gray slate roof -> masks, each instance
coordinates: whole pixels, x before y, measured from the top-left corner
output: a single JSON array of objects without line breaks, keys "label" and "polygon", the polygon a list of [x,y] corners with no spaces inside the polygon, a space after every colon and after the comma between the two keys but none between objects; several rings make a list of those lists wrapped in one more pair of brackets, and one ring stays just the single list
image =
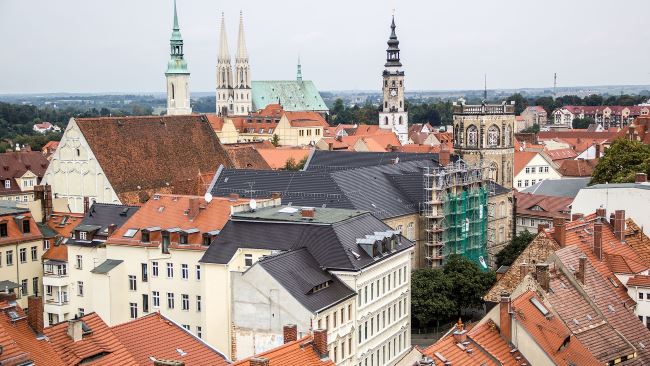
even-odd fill
[{"label": "gray slate roof", "polygon": [[47,225],[46,224],[38,223],[37,221],[37,225],[40,231],[44,238],[53,238],[59,235],[58,234],[58,233]]},{"label": "gray slate roof", "polygon": [[15,201],[4,200],[0,200],[0,215],[14,215],[16,214],[29,212],[29,209],[25,207],[20,207],[19,203]]},{"label": "gray slate roof", "polygon": [[[318,263],[320,267],[331,269],[350,270],[357,270],[373,264],[395,253],[395,252],[374,258],[370,256],[361,249],[356,241],[375,232],[381,232],[391,230],[389,226],[368,213],[359,213],[351,210],[348,217],[334,223],[308,222],[259,220],[254,217],[233,215],[216,238],[207,249],[200,262],[222,264],[228,263],[239,248],[261,249],[287,251],[306,248]],[[412,242],[401,236],[396,252],[403,251],[413,246]],[[261,210],[280,210],[279,206]],[[316,208],[316,217],[320,210],[328,210]],[[354,253],[358,255],[358,260]]]},{"label": "gray slate roof", "polygon": [[396,158],[401,162],[426,160],[438,162],[438,154],[428,154],[400,152],[362,152],[340,151],[314,150],[309,159],[305,165],[304,170],[310,171],[317,170],[341,170],[382,165],[388,165],[393,164]]},{"label": "gray slate roof", "polygon": [[[317,261],[304,247],[300,249],[262,258],[256,265],[260,265],[290,293],[293,297],[310,311],[315,312],[331,306],[355,295],[355,292],[336,277],[325,270],[321,269]],[[329,282],[329,286],[314,293],[310,292],[314,287],[325,282]]]},{"label": "gray slate roof", "polygon": [[[93,239],[106,239],[109,225],[113,224],[117,225],[118,230],[139,208],[138,206],[130,206],[113,204],[99,203],[94,203],[79,224],[75,229],[81,228],[85,231],[96,231]],[[89,245],[89,242],[78,242],[72,238],[67,241],[67,244],[74,245]]]},{"label": "gray slate roof", "polygon": [[7,280],[4,280],[0,281],[0,292],[4,292],[7,288],[7,290],[12,290],[18,288],[20,288],[20,285],[14,282]]},{"label": "gray slate roof", "polygon": [[541,195],[575,198],[580,189],[585,188],[589,182],[591,178],[587,177],[588,178],[576,178],[552,179],[544,180],[532,186],[525,189],[520,192]]},{"label": "gray slate roof", "polygon": [[100,274],[105,274],[109,272],[123,262],[123,260],[106,259],[105,261],[89,272],[93,273]]}]

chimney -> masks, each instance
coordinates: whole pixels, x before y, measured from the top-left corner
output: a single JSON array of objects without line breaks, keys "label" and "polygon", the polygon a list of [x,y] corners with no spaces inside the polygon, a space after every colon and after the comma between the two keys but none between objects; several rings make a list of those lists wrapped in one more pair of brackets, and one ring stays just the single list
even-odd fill
[{"label": "chimney", "polygon": [[599,261],[603,261],[602,242],[602,237],[603,225],[599,218],[594,224],[593,243],[593,252],[596,257]]},{"label": "chimney", "polygon": [[507,342],[511,342],[511,297],[507,294],[502,294],[500,299],[499,310],[500,329],[501,335],[505,338]]},{"label": "chimney", "polygon": [[571,221],[575,221],[580,219],[584,217],[584,214],[580,213],[576,213],[571,215]]},{"label": "chimney", "polygon": [[155,359],[153,363],[154,366],[183,366],[186,364],[182,361],[173,360],[159,359]]},{"label": "chimney", "polygon": [[598,159],[601,157],[600,152],[601,148],[600,144],[596,143],[595,146],[595,158]]},{"label": "chimney", "polygon": [[189,199],[189,204],[188,217],[191,221],[192,220],[198,216],[200,209],[200,199],[195,197]]},{"label": "chimney", "polygon": [[635,178],[635,183],[643,183],[647,182],[647,174],[645,173],[636,173]]},{"label": "chimney", "polygon": [[43,299],[39,296],[28,296],[28,323],[34,332],[38,334],[43,334],[44,324],[44,318],[43,320],[44,310]]},{"label": "chimney", "polygon": [[235,201],[239,199],[240,198],[239,194],[235,193],[231,193],[230,195],[229,193],[229,197],[228,195],[230,201]]},{"label": "chimney", "polygon": [[453,336],[455,340],[456,343],[462,343],[466,341],[467,339],[467,332],[464,328],[464,326],[460,318],[459,318],[458,322],[457,322],[455,331],[453,332]]},{"label": "chimney", "polygon": [[538,224],[538,231],[537,229],[538,234],[543,232],[550,226],[547,224]]},{"label": "chimney", "polygon": [[318,353],[321,358],[328,358],[328,352],[327,329],[317,329],[313,331],[313,342],[315,349]]},{"label": "chimney", "polygon": [[450,160],[450,151],[446,150],[441,150],[438,155],[439,157],[439,163],[441,166],[445,166],[449,164]]},{"label": "chimney", "polygon": [[556,240],[560,247],[564,247],[566,242],[566,233],[565,222],[564,218],[554,218],[553,221],[554,231],[553,236],[555,240]]},{"label": "chimney", "polygon": [[596,211],[596,217],[602,219],[602,220],[606,220],[606,209],[604,208],[598,208]]},{"label": "chimney", "polygon": [[112,236],[112,234],[116,231],[117,227],[117,225],[115,224],[110,224],[108,227],[108,237]]},{"label": "chimney", "polygon": [[579,282],[583,285],[585,284],[585,271],[587,258],[584,254],[579,257],[579,264],[577,274],[576,272],[576,277]]},{"label": "chimney", "polygon": [[333,142],[329,142],[328,145],[328,151],[332,151],[334,150],[333,147]]},{"label": "chimney", "polygon": [[315,208],[311,207],[305,207],[301,208],[301,217],[304,218],[313,218],[315,215]]},{"label": "chimney", "polygon": [[612,211],[612,213],[610,213],[609,220],[610,225],[613,227],[615,226],[615,215]]},{"label": "chimney", "polygon": [[296,341],[297,339],[297,325],[295,324],[288,324],[283,326],[283,336],[284,342],[285,344],[291,342]]},{"label": "chimney", "polygon": [[616,210],[615,213],[614,234],[617,239],[622,242],[625,240],[625,211],[623,210]]},{"label": "chimney", "polygon": [[528,265],[525,261],[520,264],[520,276],[522,280],[528,273]]},{"label": "chimney", "polygon": [[89,210],[89,197],[85,196],[83,198],[83,209],[84,214],[87,214]]},{"label": "chimney", "polygon": [[249,363],[250,365],[251,366],[269,366],[269,359],[261,357],[255,357],[251,358]]},{"label": "chimney", "polygon": [[83,336],[82,321],[78,319],[68,320],[67,335],[75,342],[82,340]]},{"label": "chimney", "polygon": [[549,291],[550,286],[549,269],[549,265],[546,263],[540,263],[536,264],[536,273],[537,281],[540,285],[543,290],[548,291]]}]

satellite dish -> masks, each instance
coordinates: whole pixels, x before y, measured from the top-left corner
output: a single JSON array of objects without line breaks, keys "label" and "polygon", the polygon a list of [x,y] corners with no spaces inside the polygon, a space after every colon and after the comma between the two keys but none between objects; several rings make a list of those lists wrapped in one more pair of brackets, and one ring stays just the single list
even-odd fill
[{"label": "satellite dish", "polygon": [[210,192],[206,192],[204,196],[204,201],[205,199],[206,203],[210,203],[212,201],[213,197]]},{"label": "satellite dish", "polygon": [[257,203],[255,199],[251,199],[249,203],[249,204],[251,211],[254,211],[257,207]]}]

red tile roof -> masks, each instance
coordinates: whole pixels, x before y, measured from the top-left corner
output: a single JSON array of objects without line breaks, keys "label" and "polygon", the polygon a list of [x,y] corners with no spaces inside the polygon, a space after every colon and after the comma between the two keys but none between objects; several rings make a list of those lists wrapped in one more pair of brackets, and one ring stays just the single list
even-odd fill
[{"label": "red tile roof", "polygon": [[223,366],[229,364],[224,355],[167,318],[156,312],[117,326],[112,327],[111,330],[119,340],[133,356],[139,365],[152,365],[151,358],[182,361],[187,366],[200,365]]},{"label": "red tile roof", "polygon": [[538,154],[537,152],[523,151],[515,151],[514,156],[514,174],[515,176],[520,173],[531,160]]},{"label": "red tile roof", "polygon": [[622,138],[640,141],[644,144],[649,145],[650,143],[650,117],[638,117],[628,126],[623,128],[613,136],[610,138],[610,142],[617,138]]},{"label": "red tile roof", "polygon": [[328,123],[324,119],[321,114],[314,112],[308,112],[287,111],[283,113],[287,118],[289,122],[292,127],[321,127],[325,128],[329,127]]},{"label": "red tile roof", "polygon": [[50,217],[47,222],[47,226],[56,232],[63,237],[66,238],[70,237],[71,233],[76,226],[80,223],[84,216],[84,213],[66,213],[54,212]]},{"label": "red tile roof", "polygon": [[650,288],[650,276],[648,275],[638,275],[638,274],[633,277],[629,279],[625,285],[626,285],[626,287],[638,286],[639,287]]},{"label": "red tile roof", "polygon": [[575,160],[565,160],[560,163],[559,172],[562,176],[571,177],[590,177],[593,173],[593,172],[599,161],[599,159],[590,159],[586,160],[582,159]]},{"label": "red tile roof", "polygon": [[42,255],[42,259],[55,260],[55,261],[68,262],[68,254],[67,245],[62,243],[57,245],[52,242],[50,248]]},{"label": "red tile roof", "polygon": [[[42,179],[49,164],[49,162],[41,152],[37,151],[13,151],[9,152],[0,153],[0,195],[20,193],[21,189],[18,185],[16,179],[21,177],[29,170],[37,176],[38,184]],[[10,188],[5,188],[5,180],[10,180]]]},{"label": "red tile roof", "polygon": [[[0,301],[0,345],[2,348],[0,355],[0,364],[5,365],[19,365],[29,360],[33,361],[35,365],[61,366],[65,365],[55,351],[51,343],[46,339],[37,339],[37,335],[28,324],[25,313],[19,306],[11,305],[5,301]],[[12,310],[16,311],[21,320],[12,321],[7,312]]]},{"label": "red tile roof", "polygon": [[224,146],[235,167],[239,169],[271,169],[271,167],[261,155],[255,147],[246,145],[230,144]]},{"label": "red tile roof", "polygon": [[259,149],[258,152],[271,169],[281,169],[285,167],[286,163],[289,159],[294,159],[295,162],[298,163],[305,158],[309,156],[312,150],[311,149],[295,148],[279,148],[275,149]]},{"label": "red tile roof", "polygon": [[570,159],[573,159],[579,155],[572,149],[570,148],[561,148],[563,149],[545,150],[546,154],[554,161]]},{"label": "red tile roof", "polygon": [[517,204],[516,209],[518,215],[524,215],[528,217],[532,216],[535,217],[552,218],[561,217],[566,219],[570,218],[570,206],[574,199],[569,197],[539,195],[528,193],[515,192],[516,202]]},{"label": "red tile roof", "polygon": [[[30,212],[29,211],[18,214],[8,214],[0,216],[0,222],[3,222],[7,224],[7,229],[8,235],[6,236],[0,237],[0,246],[4,246],[6,245],[26,242],[38,240],[41,240],[43,237],[36,223],[32,217]],[[22,228],[22,222],[18,223],[16,219],[17,216],[22,216],[29,221],[29,233],[23,233]]]},{"label": "red tile roof", "polygon": [[[254,356],[260,358],[265,358],[269,360],[269,366],[334,366],[335,364],[329,359],[322,360],[313,345],[313,337],[309,335],[298,340],[284,344],[278,347]],[[251,366],[251,357],[235,362],[232,366]]]},{"label": "red tile roof", "polygon": [[429,145],[406,144],[408,145],[403,145],[397,148],[397,151],[403,152],[416,153],[439,153],[441,150],[441,145],[439,145],[433,146]]}]

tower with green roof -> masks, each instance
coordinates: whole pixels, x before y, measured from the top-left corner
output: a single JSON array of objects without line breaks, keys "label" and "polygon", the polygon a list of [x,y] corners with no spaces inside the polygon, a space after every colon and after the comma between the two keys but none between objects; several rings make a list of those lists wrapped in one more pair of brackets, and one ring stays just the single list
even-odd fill
[{"label": "tower with green roof", "polygon": [[167,115],[184,115],[191,114],[189,87],[189,78],[190,74],[187,67],[187,63],[184,58],[183,49],[183,40],[180,31],[176,7],[176,0],[174,0],[174,21],[172,34],[170,40],[170,59],[168,62],[167,69],[165,73],[167,85]]}]

